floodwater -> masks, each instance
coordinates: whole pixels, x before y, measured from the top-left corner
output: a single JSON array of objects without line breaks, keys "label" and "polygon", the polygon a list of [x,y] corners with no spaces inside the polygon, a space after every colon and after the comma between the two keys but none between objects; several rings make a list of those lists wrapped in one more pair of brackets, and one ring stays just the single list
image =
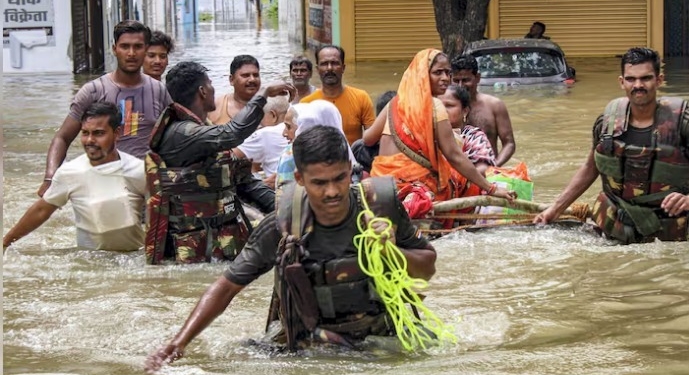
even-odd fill
[{"label": "floodwater", "polygon": [[[261,336],[269,303],[272,275],[265,275],[239,295],[228,310],[188,347],[185,358],[160,372],[169,374],[468,374],[689,374],[689,249],[687,243],[658,243],[619,247],[582,229],[531,228],[457,234],[434,242],[438,252],[437,272],[426,292],[426,304],[451,326],[460,341],[419,354],[313,352],[301,357],[273,356],[241,343]],[[64,207],[36,231],[10,248],[3,261],[3,305],[4,373],[141,374],[145,356],[167,341],[179,328],[207,286],[221,274],[226,265],[145,266],[142,252],[122,253],[76,249],[71,207]],[[510,88],[496,93],[508,105],[518,146],[514,160],[524,160],[536,185],[535,201],[548,202],[555,198],[582,161],[590,145],[592,123],[610,99],[623,94],[617,85],[618,59],[572,60],[580,79],[573,88],[542,89]],[[52,136],[67,112],[70,99],[85,79],[68,76],[4,76],[4,191],[3,218],[4,234],[32,203],[43,175],[44,156]],[[287,77],[288,60],[299,50],[288,43],[284,32],[244,25],[204,25],[178,36],[181,46],[173,60],[193,59],[207,66],[219,94],[227,92],[229,63],[234,54],[249,53],[259,58],[264,81]],[[385,90],[395,89],[407,62],[347,65],[346,82],[368,90],[374,98]],[[689,97],[689,67],[686,61],[668,63],[665,93]],[[597,182],[579,201],[591,203],[599,186]],[[69,151],[70,158],[83,152],[77,141]]]}]

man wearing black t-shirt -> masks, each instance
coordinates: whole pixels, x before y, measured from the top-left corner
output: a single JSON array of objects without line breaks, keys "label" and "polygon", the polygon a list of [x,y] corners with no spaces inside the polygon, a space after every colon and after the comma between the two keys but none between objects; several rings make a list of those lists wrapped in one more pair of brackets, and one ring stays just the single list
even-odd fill
[{"label": "man wearing black t-shirt", "polygon": [[[293,150],[296,167],[295,178],[299,187],[288,186],[296,191],[290,194],[287,188],[278,199],[278,209],[263,220],[251,235],[247,244],[225,273],[206,291],[180,331],[171,342],[149,357],[146,364],[146,371],[155,372],[165,362],[171,362],[181,357],[186,345],[226,309],[232,300],[245,286],[275,267],[280,245],[280,254],[303,247],[298,266],[308,268],[311,281],[316,287],[320,283],[314,280],[316,273],[327,280],[320,282],[321,291],[332,287],[333,311],[327,312],[319,295],[318,308],[321,312],[318,322],[318,327],[339,327],[353,320],[341,321],[340,300],[333,301],[338,286],[352,286],[342,297],[354,301],[346,306],[366,306],[363,311],[347,310],[348,316],[374,323],[381,322],[378,318],[387,314],[375,302],[367,303],[372,296],[366,291],[369,283],[352,275],[361,272],[356,265],[357,250],[351,239],[358,233],[357,218],[362,209],[360,190],[349,188],[352,170],[346,140],[340,131],[329,127],[317,126],[299,135],[294,141]],[[435,250],[428,241],[418,233],[395,194],[393,181],[389,178],[390,194],[385,194],[385,189],[376,190],[377,197],[371,200],[367,192],[365,198],[371,206],[385,206],[382,210],[394,225],[394,230],[385,235],[386,223],[374,228],[385,240],[396,244],[405,257],[409,276],[429,280],[435,272]],[[286,222],[293,219],[299,221],[300,227],[308,233],[305,240],[286,250],[283,240],[290,243]],[[383,334],[382,323],[369,329],[363,323],[357,326],[359,333],[364,331],[368,334]],[[295,212],[288,206],[298,200],[304,203],[302,213],[295,219],[290,213]],[[344,262],[353,272],[347,273],[326,271],[339,268]],[[282,268],[278,265],[276,272],[282,276]],[[279,283],[291,283],[280,277]],[[385,185],[387,181],[371,179]],[[276,285],[276,292],[280,295],[280,285]],[[281,256],[282,264],[286,257]]]}]

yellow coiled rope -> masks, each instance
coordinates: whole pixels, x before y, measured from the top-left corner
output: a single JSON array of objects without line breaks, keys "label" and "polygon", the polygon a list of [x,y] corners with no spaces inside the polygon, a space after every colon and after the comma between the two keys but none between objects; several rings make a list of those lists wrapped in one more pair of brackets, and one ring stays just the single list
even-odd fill
[{"label": "yellow coiled rope", "polygon": [[[415,291],[428,287],[428,283],[422,279],[410,277],[407,272],[407,260],[397,246],[390,241],[381,242],[381,237],[392,238],[389,232],[393,230],[393,224],[388,218],[377,218],[367,204],[363,188],[360,183],[359,187],[365,210],[360,213],[357,218],[357,225],[360,234],[356,235],[353,240],[358,252],[358,264],[362,271],[373,279],[375,288],[393,322],[396,333],[401,344],[405,350],[412,351],[419,347],[426,349],[428,344],[446,341],[457,343],[457,337],[452,333],[451,328],[445,325],[434,313],[424,306],[421,299]],[[373,228],[376,222],[383,222],[388,225],[384,233],[376,234]],[[407,303],[421,313],[421,317],[415,316],[406,305]],[[363,224],[366,214],[372,217],[364,229]]]}]

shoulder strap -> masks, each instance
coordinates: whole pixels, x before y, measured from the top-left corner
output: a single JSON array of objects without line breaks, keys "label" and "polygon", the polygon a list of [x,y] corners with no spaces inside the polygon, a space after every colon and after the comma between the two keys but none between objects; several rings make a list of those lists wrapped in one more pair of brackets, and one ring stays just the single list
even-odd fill
[{"label": "shoulder strap", "polygon": [[[393,140],[398,149],[406,156],[415,162],[419,164],[425,168],[433,171],[432,165],[429,159],[422,155],[412,150],[401,140],[395,126],[394,113],[396,109],[397,105],[398,97],[396,97],[391,100],[390,105],[388,108],[388,119],[389,129]],[[435,117],[435,111],[434,114]]]},{"label": "shoulder strap", "polygon": [[625,97],[620,97],[609,102],[604,111],[604,133],[613,136],[617,136],[626,129],[627,123],[627,116],[629,104],[629,100]]},{"label": "shoulder strap", "polygon": [[279,188],[276,194],[276,216],[278,229],[283,237],[290,236],[296,239],[303,240],[313,229],[313,215],[310,210],[307,197],[303,187],[294,182],[291,182]]}]

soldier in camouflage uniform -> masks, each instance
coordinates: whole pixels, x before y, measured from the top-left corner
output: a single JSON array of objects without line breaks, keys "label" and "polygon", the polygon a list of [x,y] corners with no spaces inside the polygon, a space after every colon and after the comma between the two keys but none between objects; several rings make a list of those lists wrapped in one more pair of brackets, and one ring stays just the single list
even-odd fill
[{"label": "soldier in camouflage uniform", "polygon": [[147,264],[158,264],[164,259],[173,259],[179,263],[188,263],[234,259],[250,235],[250,224],[243,212],[240,199],[256,205],[264,214],[274,210],[274,192],[259,180],[252,177],[250,162],[236,158],[231,150],[253,133],[263,118],[266,97],[287,94],[294,95],[294,88],[289,84],[279,82],[263,87],[234,119],[225,125],[213,126],[205,121],[208,112],[214,109],[214,89],[204,67],[194,62],[181,62],[166,75],[166,85],[174,103],[166,109],[157,121],[150,140],[150,152],[146,157],[147,197],[146,250]]},{"label": "soldier in camouflage uniform", "polygon": [[[394,332],[387,323],[386,313],[369,288],[369,280],[358,267],[356,260],[357,252],[352,240],[357,233],[357,216],[362,209],[361,196],[350,188],[351,169],[346,138],[338,129],[317,125],[295,138],[293,148],[297,171],[295,175],[298,188],[286,188],[278,203],[277,212],[269,215],[259,224],[244,249],[230,265],[227,271],[208,289],[181,330],[171,342],[149,357],[146,364],[147,371],[157,371],[163,363],[173,361],[181,357],[187,344],[227,308],[232,300],[247,285],[276,266],[275,292],[278,306],[273,305],[269,320],[286,330],[289,348],[308,339],[321,340],[348,345],[367,335],[388,335]],[[370,180],[364,189],[367,200],[376,214],[387,216],[396,226],[387,240],[395,242],[402,252],[407,262],[407,271],[410,276],[428,280],[435,272],[435,251],[426,238],[420,236],[397,198],[393,180],[388,176]],[[380,235],[387,227],[386,223],[374,228]]]},{"label": "soldier in camouflage uniform", "polygon": [[656,52],[647,48],[632,48],[623,56],[621,64],[622,74],[618,80],[628,96],[613,100],[597,120],[593,130],[594,143],[587,160],[555,203],[534,220],[538,223],[546,223],[553,220],[591,185],[600,174],[602,180],[603,190],[594,204],[593,219],[606,235],[625,244],[652,241],[656,239],[667,241],[687,241],[689,234],[689,111],[686,100],[680,98],[656,97],[656,90],[662,84],[663,76],[660,72],[660,58]]}]

